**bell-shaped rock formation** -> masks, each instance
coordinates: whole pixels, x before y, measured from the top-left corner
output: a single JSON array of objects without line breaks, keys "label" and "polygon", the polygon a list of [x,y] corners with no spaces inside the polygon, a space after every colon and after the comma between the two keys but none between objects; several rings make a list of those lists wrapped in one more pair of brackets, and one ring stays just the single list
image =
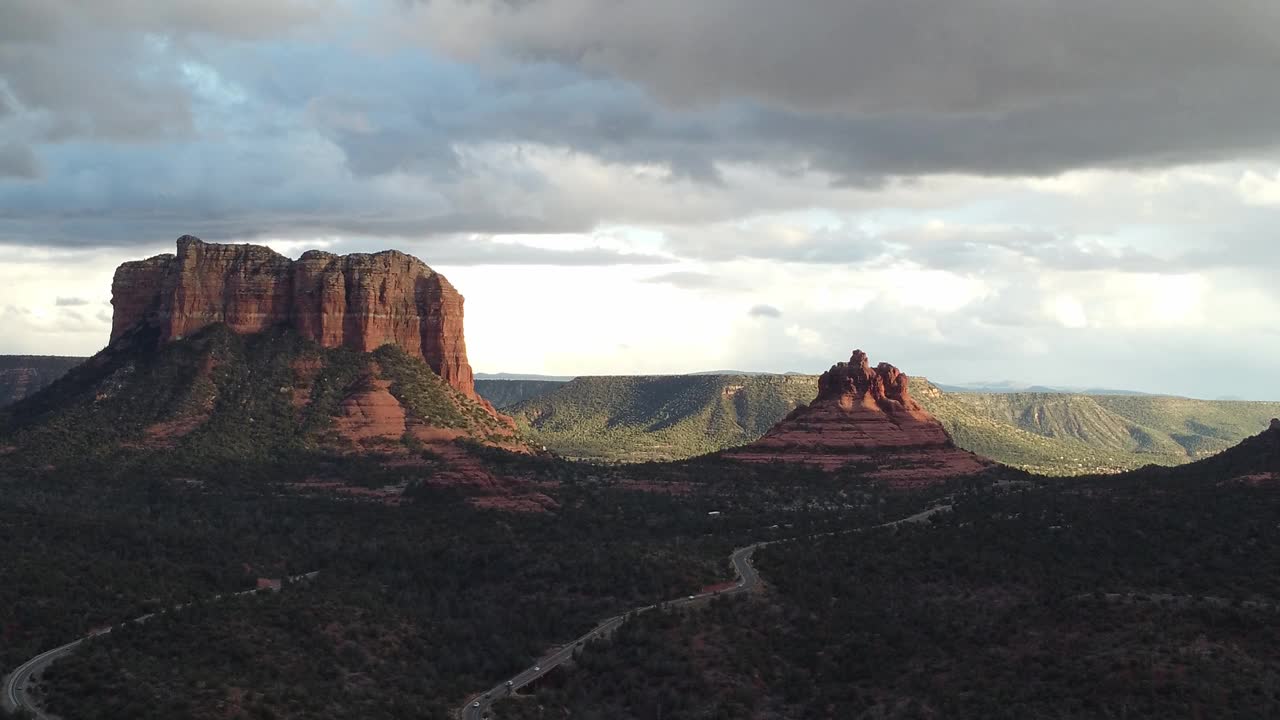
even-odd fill
[{"label": "bell-shaped rock formation", "polygon": [[956,447],[940,422],[909,396],[909,377],[885,362],[872,369],[865,353],[855,349],[848,363],[837,363],[819,378],[817,399],[793,411],[756,442],[723,454],[728,458],[750,462],[792,462],[814,465],[829,471],[852,465],[864,470],[868,476],[886,480],[895,485],[906,486],[981,472],[994,464],[990,461]]},{"label": "bell-shaped rock formation", "polygon": [[161,341],[182,338],[214,323],[224,323],[237,333],[257,333],[277,325],[287,325],[325,347],[345,347],[366,353],[391,343],[424,360],[447,383],[478,402],[463,336],[463,298],[445,278],[416,258],[397,251],[341,256],[310,250],[295,261],[262,246],[210,244],[188,235],[177,240],[177,253],[122,264],[116,271],[112,287],[114,311],[111,341],[142,324],[159,330]]}]

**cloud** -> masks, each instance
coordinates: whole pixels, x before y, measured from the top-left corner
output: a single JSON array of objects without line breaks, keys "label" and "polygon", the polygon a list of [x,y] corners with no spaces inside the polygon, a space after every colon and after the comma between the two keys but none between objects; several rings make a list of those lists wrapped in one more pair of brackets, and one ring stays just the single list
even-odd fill
[{"label": "cloud", "polygon": [[470,63],[493,58],[573,67],[590,77],[609,77],[641,88],[664,103],[665,112],[698,119],[710,138],[725,138],[712,153],[719,157],[788,157],[853,178],[945,172],[988,174],[1048,174],[1088,165],[1146,166],[1232,156],[1280,142],[1280,130],[1266,120],[1280,109],[1280,97],[1270,82],[1280,51],[1272,39],[1280,23],[1280,11],[1270,2],[1245,2],[1226,8],[1193,0],[1139,0],[1123,3],[1057,0],[1030,4],[1017,0],[815,0],[801,10],[769,0],[710,0],[693,7],[681,0],[661,0],[626,6],[600,0],[555,0],[515,3],[504,0],[439,0],[411,5],[399,34]]},{"label": "cloud", "polygon": [[577,266],[650,265],[672,263],[673,259],[651,254],[621,252],[602,248],[570,249],[565,250],[536,247],[515,243],[500,243],[482,239],[468,239],[442,243],[436,242],[427,244],[424,248],[432,264],[461,266],[476,265],[544,265]]},{"label": "cloud", "polygon": [[[1271,241],[1267,228],[1273,220],[1265,214],[1258,217],[1258,227],[1227,233],[1219,229],[1211,240],[1174,222],[1165,227],[1155,224],[1132,236],[1108,228],[1108,233],[1057,227],[1052,219],[1037,226],[1034,214],[1024,224],[971,222],[916,218],[879,227],[861,214],[824,212],[814,216],[803,213],[764,214],[735,222],[668,228],[664,240],[664,250],[680,258],[712,262],[760,260],[819,265],[842,265],[885,268],[904,262],[921,268],[975,275],[1035,274],[1048,271],[1182,274],[1201,270],[1229,268],[1245,271],[1280,261],[1280,247]],[[1218,222],[1231,214],[1231,206],[1208,208]],[[1122,196],[1120,201],[1145,202],[1150,207],[1156,203],[1153,197],[1128,199]],[[1068,214],[1082,212],[1078,209],[1063,211]]]},{"label": "cloud", "polygon": [[[226,134],[217,115],[198,117],[209,94],[218,92],[217,75],[203,62],[240,44],[292,38],[296,30],[320,20],[336,20],[340,6],[332,0],[231,0],[211,4],[194,0],[6,0],[0,31],[0,136],[8,141],[0,146],[0,177],[37,178],[43,169],[36,157],[51,147],[73,145],[75,154],[95,152],[95,144],[149,145],[190,142]],[[58,192],[64,178],[55,176],[50,179]],[[174,163],[191,160],[171,151]]]},{"label": "cloud", "polygon": [[750,308],[748,312],[748,316],[758,318],[780,318],[782,315],[782,311],[772,305],[760,304]]},{"label": "cloud", "polygon": [[679,0],[657,0],[629,8],[601,0],[546,0],[539,2],[437,0],[420,7],[417,30],[456,55],[469,58],[490,49],[516,57],[560,61],[633,79],[676,104],[703,104],[749,95],[803,110],[836,108],[862,113],[914,111],[957,112],[1012,110],[1043,97],[1074,97],[1104,90],[1128,89],[1143,81],[1160,86],[1171,71],[1188,70],[1193,77],[1215,70],[1266,70],[1280,55],[1268,33],[1280,19],[1280,11],[1268,3],[1246,2],[1229,9],[1207,7],[1192,0],[1138,0],[1120,6],[1100,0],[1025,3],[1015,0],[935,2],[928,0],[813,0],[800,10],[765,0],[707,0],[692,8]]},{"label": "cloud", "polygon": [[1280,172],[1268,177],[1255,171],[1250,170],[1245,172],[1238,182],[1238,186],[1241,197],[1247,204],[1263,206],[1280,206]]},{"label": "cloud", "polygon": [[666,284],[680,289],[691,290],[711,289],[723,287],[725,283],[720,277],[707,273],[691,271],[677,271],[646,278],[642,281],[647,283]]},{"label": "cloud", "polygon": [[873,259],[883,252],[882,244],[856,227],[848,225],[816,226],[805,217],[760,217],[738,222],[717,224],[713,226],[674,228],[667,233],[665,246],[669,251],[682,257],[714,261],[748,258],[780,260],[809,263],[856,263]]},{"label": "cloud", "polygon": [[[884,206],[914,193],[916,203],[933,203],[920,188],[964,184],[935,174],[1020,175],[1080,166],[1170,163],[1253,147],[1250,126],[1278,132],[1256,105],[1270,103],[1269,84],[1250,85],[1251,100],[1239,107],[1200,95],[1199,75],[1179,76],[1180,111],[1165,108],[1145,66],[1098,77],[1092,66],[1058,71],[1032,59],[1045,43],[974,54],[983,26],[960,9],[939,9],[952,28],[939,48],[919,48],[919,62],[849,64],[850,40],[864,35],[890,59],[919,43],[920,25],[906,21],[921,5],[857,2],[852,26],[844,3],[817,2],[788,20],[758,0],[723,16],[658,1],[637,27],[604,27],[603,4],[576,0],[523,3],[494,14],[487,2],[388,5],[356,14],[344,3],[303,0],[207,4],[114,0],[100,4],[19,0],[4,31],[13,34],[0,53],[0,95],[10,112],[0,116],[0,134],[13,139],[0,153],[0,175],[42,178],[41,183],[8,183],[0,199],[0,243],[102,247],[157,243],[187,231],[215,241],[342,234],[392,239],[458,234],[588,232],[603,224],[656,224],[668,227],[672,253],[715,261],[747,256],[813,263],[866,262],[877,249],[858,224],[805,230],[802,243],[778,234],[735,248],[729,237],[762,238],[750,216],[804,208]],[[1040,38],[1051,21],[1072,20],[1060,42],[1066,60],[1093,62],[1077,45],[1100,42],[1077,24],[1133,23],[1125,8],[1023,10],[998,3],[970,9],[976,18],[1005,14]],[[709,57],[684,77],[642,66],[641,48],[669,49],[674,57]],[[1237,64],[1226,56],[1200,67],[1237,70],[1230,82],[1205,83],[1222,94],[1246,81],[1258,58]],[[1188,40],[1191,54],[1214,54],[1229,21],[1209,17],[1207,37]],[[598,41],[581,53],[566,23],[602,25]],[[833,29],[798,47],[785,36],[798,25]],[[1209,145],[1184,136],[1213,114]],[[692,237],[688,226],[715,222],[722,239]],[[449,39],[459,28],[474,32],[474,44],[455,47]],[[988,85],[980,92],[956,79],[967,72]],[[1191,17],[1202,11],[1177,5],[1169,18]],[[1246,60],[1267,50],[1237,42]],[[694,47],[684,31],[707,39],[707,48]],[[777,76],[744,67],[775,65]],[[982,100],[974,110],[956,92]]]},{"label": "cloud", "polygon": [[16,144],[1,144],[0,149],[0,179],[7,177],[11,178],[30,179],[38,178],[41,173],[40,164],[35,154],[30,147]]},{"label": "cloud", "polygon": [[[1186,0],[953,0],[813,0],[799,8],[769,0],[613,2],[609,0],[447,0],[358,3],[341,0],[7,0],[0,35],[0,306],[13,306],[6,348],[89,351],[107,335],[100,309],[57,304],[108,286],[116,263],[170,249],[177,235],[347,252],[399,247],[443,268],[468,294],[468,341],[477,358],[509,358],[510,346],[545,347],[530,357],[568,373],[742,367],[821,370],[867,337],[892,361],[954,364],[953,380],[986,379],[983,366],[1045,368],[1044,383],[1075,384],[1096,351],[1096,367],[1133,359],[1175,384],[1196,374],[1154,351],[1196,344],[1221,377],[1264,378],[1280,296],[1276,282],[1280,93],[1274,84],[1280,6],[1260,0],[1213,4]],[[513,340],[508,297],[517,292],[546,316],[571,317],[563,332],[539,325]],[[785,322],[763,322],[747,308],[761,298],[786,311]],[[1257,350],[1222,336],[1259,338]]]},{"label": "cloud", "polygon": [[6,305],[0,313],[0,319],[4,320],[7,326],[20,330],[22,334],[35,333],[51,335],[66,334],[100,334],[104,329],[100,319],[95,322],[74,310],[62,308],[52,313],[34,310],[28,306]]},{"label": "cloud", "polygon": [[373,252],[394,248],[413,255],[433,266],[450,266],[454,267],[547,265],[569,267],[648,266],[674,263],[674,259],[660,255],[603,247],[560,247],[538,246],[507,238],[474,234],[452,234],[427,238],[398,237],[332,236],[321,238],[292,239],[275,237],[256,241],[288,256],[297,257],[308,250],[319,249],[338,254]]},{"label": "cloud", "polygon": [[62,307],[72,307],[89,305],[92,301],[77,297],[64,297],[60,296],[55,299],[55,306]]}]

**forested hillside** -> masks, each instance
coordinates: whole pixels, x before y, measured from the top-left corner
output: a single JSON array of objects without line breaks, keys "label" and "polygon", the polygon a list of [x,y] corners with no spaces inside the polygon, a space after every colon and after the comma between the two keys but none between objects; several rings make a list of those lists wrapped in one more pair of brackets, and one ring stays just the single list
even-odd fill
[{"label": "forested hillside", "polygon": [[0,406],[9,405],[43,388],[83,361],[83,357],[55,356],[5,355],[0,357]]},{"label": "forested hillside", "polygon": [[[1120,471],[1150,464],[1177,465],[1223,449],[1266,427],[1270,418],[1280,416],[1280,403],[1200,400],[1165,396],[1077,395],[1061,393],[954,393],[942,391],[922,377],[912,380],[912,395],[942,422],[960,447],[1023,469],[1062,475]],[[797,405],[808,403],[816,393],[816,376],[699,375],[583,377],[554,388],[540,388],[541,393],[507,408],[533,440],[569,457],[630,461],[676,459],[716,451],[755,440]]]},{"label": "forested hillside", "polygon": [[577,378],[554,391],[519,403],[508,410],[530,434],[532,439],[570,457],[634,461],[684,458],[747,443],[761,435],[790,410],[813,399],[816,379],[812,376],[742,375],[685,375],[681,376],[617,376]]},{"label": "forested hillside", "polygon": [[[1174,465],[1218,452],[1265,427],[1271,417],[1280,417],[1280,402],[1214,401],[1155,395],[1073,394],[1058,392],[944,392],[924,378],[913,379],[913,396],[942,422],[960,447],[1014,466],[1038,472],[1069,475],[1126,470],[1151,463]],[[477,379],[477,393],[519,420],[532,440],[566,456],[593,459],[637,461],[685,458],[751,442],[797,405],[809,402],[816,392],[816,375],[708,375],[583,377],[572,381]],[[19,400],[52,382],[85,359],[72,357],[0,356],[0,406]]]},{"label": "forested hillside", "polygon": [[1257,482],[1280,471],[1280,427],[1219,456],[1179,468],[1154,468],[1128,475],[969,489],[927,523],[773,544],[757,551],[755,564],[766,584],[762,593],[716,600],[703,610],[640,614],[609,641],[588,644],[570,667],[559,668],[538,682],[529,698],[502,702],[495,720],[532,720],[549,717],[778,718],[884,718],[1260,718],[1280,715],[1275,679],[1280,657],[1274,638],[1279,630],[1280,492],[1274,482]]},{"label": "forested hillside", "polygon": [[489,379],[478,377],[475,381],[476,392],[500,410],[513,406],[525,400],[551,392],[564,385],[566,381],[556,380]]}]

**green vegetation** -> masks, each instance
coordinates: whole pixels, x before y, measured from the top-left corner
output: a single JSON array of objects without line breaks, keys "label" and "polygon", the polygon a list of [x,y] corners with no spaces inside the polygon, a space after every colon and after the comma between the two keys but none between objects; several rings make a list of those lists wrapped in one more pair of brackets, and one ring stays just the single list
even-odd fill
[{"label": "green vegetation", "polygon": [[17,355],[0,355],[0,407],[13,403],[43,388],[86,359],[81,357]]},{"label": "green vegetation", "polygon": [[[443,717],[467,694],[527,665],[554,642],[578,634],[598,618],[637,605],[687,593],[729,577],[725,559],[732,548],[750,539],[864,523],[917,501],[881,494],[855,477],[825,476],[796,467],[780,473],[710,462],[601,468],[536,457],[506,455],[495,471],[528,479],[556,501],[551,513],[504,513],[473,508],[465,491],[413,485],[401,506],[300,493],[287,483],[317,471],[300,454],[287,463],[247,460],[196,475],[169,452],[140,452],[107,466],[29,471],[0,456],[0,576],[0,664],[5,668],[103,625],[193,600],[200,604],[96,639],[53,667],[44,685],[50,708],[61,716],[82,718]],[[272,595],[203,602],[212,595],[251,587],[256,577],[276,578],[313,570],[321,575]],[[327,473],[353,484],[377,465],[359,458],[331,459]]]},{"label": "green vegetation", "polygon": [[438,377],[421,359],[410,356],[396,345],[386,345],[371,354],[379,369],[379,374],[392,381],[389,390],[401,403],[411,417],[431,426],[467,430],[474,438],[490,437],[502,431],[502,424],[478,404],[462,396],[458,391]]},{"label": "green vegetation", "polygon": [[[602,616],[726,580],[725,558],[735,545],[765,535],[842,526],[882,516],[908,500],[885,496],[855,476],[826,476],[804,469],[741,468],[711,461],[604,468],[474,446],[469,450],[505,482],[548,497],[549,513],[502,513],[475,505],[488,488],[434,488],[435,464],[414,462],[421,446],[387,455],[351,452],[338,420],[353,393],[386,387],[412,419],[482,438],[501,429],[493,418],[440,380],[425,364],[390,346],[369,354],[319,348],[284,330],[243,337],[217,326],[159,348],[145,335],[93,358],[0,417],[0,621],[2,669],[96,628],[192,601],[197,605],[96,639],[53,667],[44,684],[49,708],[65,717],[445,717],[466,692],[524,666],[556,640],[576,634]],[[252,586],[257,577],[277,578],[320,569],[320,577],[269,596],[207,598]],[[332,494],[310,482],[318,479],[358,488],[406,487],[403,496]]]},{"label": "green vegetation", "polygon": [[1280,417],[1280,402],[1210,401],[1171,397],[1135,396],[1100,396],[1094,398],[1100,406],[1142,427],[1169,438],[1188,454],[1197,457],[1220,452],[1238,443],[1242,438],[1255,434],[1273,418]]},{"label": "green vegetation", "polygon": [[552,391],[564,385],[566,381],[554,380],[518,380],[496,379],[475,379],[476,392],[499,409],[508,408],[528,399],[540,396]]},{"label": "green vegetation", "polygon": [[771,545],[758,552],[756,564],[769,589],[758,597],[721,599],[702,611],[640,615],[608,642],[588,645],[571,668],[558,670],[537,684],[532,697],[503,703],[494,716],[499,720],[563,717],[687,720],[711,718],[1058,718],[1271,717],[1280,714],[1280,651],[1272,640],[1280,629],[1280,487],[1229,482],[1236,474],[1280,471],[1280,436],[1272,432],[1225,456],[1175,469],[1152,467],[1138,474],[959,492],[953,509],[925,524]]},{"label": "green vegetation", "polygon": [[[912,395],[944,424],[958,446],[1021,469],[1053,475],[1117,472],[1150,464],[1176,465],[1217,452],[1266,427],[1269,418],[1280,416],[1280,403],[1196,400],[1161,396],[1077,395],[1054,393],[944,393],[921,377],[912,383]],[[705,375],[644,377],[628,376],[579,378],[507,408],[534,441],[568,457],[628,461],[686,458],[744,444],[756,439],[797,405],[809,402],[817,392],[815,376],[761,376]]]},{"label": "green vegetation", "polygon": [[135,336],[135,345],[110,349],[82,364],[39,393],[0,411],[0,446],[17,445],[35,465],[111,463],[140,449],[163,447],[175,449],[173,456],[195,467],[251,460],[267,462],[302,454],[343,450],[348,443],[334,431],[334,418],[341,413],[342,401],[356,391],[384,381],[411,418],[432,426],[461,429],[476,438],[492,437],[502,426],[488,412],[441,380],[424,362],[388,345],[367,356],[347,349],[324,349],[284,329],[245,337],[216,324],[191,337],[162,345],[157,351],[138,351],[151,339]]},{"label": "green vegetation", "polygon": [[[1175,465],[1218,452],[1265,427],[1270,418],[1280,416],[1280,403],[1200,400],[1150,395],[943,392],[921,377],[913,380],[913,395],[945,425],[958,446],[1022,469],[1053,475],[1117,472],[1150,464]],[[531,440],[568,457],[629,462],[687,458],[750,442],[815,393],[816,376],[723,375],[582,377],[569,382],[538,380],[476,380],[478,393],[516,418]],[[391,391],[414,415],[434,426],[466,428],[481,438],[503,432],[485,412],[456,393],[419,362],[389,346],[376,353],[384,375],[395,383]],[[311,357],[324,366],[301,434],[309,437],[323,430],[363,368],[353,352],[316,349],[281,335],[257,346],[251,389],[244,378],[220,378],[255,392],[263,390],[270,354],[284,347],[286,358]],[[186,408],[191,413],[220,392],[207,386],[182,390],[188,397],[165,396],[165,387],[183,387],[175,367],[199,361],[199,354],[165,347],[170,358],[152,367],[118,367],[105,380],[127,396],[131,376],[159,386],[162,392],[144,407],[123,408],[118,414],[126,421],[112,433],[141,430],[130,418],[146,415],[151,425]],[[5,396],[6,368],[36,368],[45,384],[83,359],[0,355],[0,406]],[[249,350],[231,334],[214,329],[193,341],[234,355]],[[246,431],[251,440],[261,438],[256,415],[231,413],[222,429]],[[283,419],[286,408],[242,403],[240,409]],[[298,383],[297,374],[278,362],[268,374],[286,383]],[[85,413],[63,419],[62,425],[81,427]]]},{"label": "green vegetation", "polygon": [[[717,600],[704,612],[642,614],[611,642],[585,647],[576,668],[554,673],[535,688],[536,700],[504,703],[504,718],[973,717],[1264,717],[1280,713],[1280,653],[1271,640],[1280,627],[1280,490],[1261,480],[1280,469],[1280,433],[1265,433],[1228,453],[1175,469],[1152,466],[1127,475],[1046,482],[1007,468],[985,477],[908,494],[887,492],[848,470],[830,475],[795,466],[742,465],[705,457],[674,463],[591,465],[473,446],[477,461],[521,493],[546,495],[545,513],[482,510],[488,489],[432,486],[433,465],[347,451],[335,420],[352,392],[385,387],[414,419],[481,437],[497,430],[491,418],[395,347],[368,354],[318,348],[284,331],[244,337],[216,327],[153,351],[115,350],[95,357],[0,418],[0,670],[99,627],[185,603],[196,604],[90,640],[47,672],[41,690],[52,713],[76,718],[446,718],[465,696],[527,666],[555,643],[576,636],[602,617],[725,581],[730,549],[752,541],[802,538],[761,549],[757,562],[769,590],[757,597]],[[812,377],[688,376],[675,378],[587,378],[521,404],[521,418],[535,438],[565,437],[583,451],[666,456],[751,439],[812,393]],[[980,434],[995,446],[1045,452],[1037,443],[1123,444],[1133,456],[1173,451],[1162,435],[1228,436],[1250,422],[1155,398],[1040,402],[1028,416],[1015,406],[937,393],[918,383],[921,400],[950,410],[957,435],[984,422],[1005,430]],[[954,510],[923,526],[821,537],[818,533],[882,522],[954,494]],[[264,579],[315,571],[320,575],[275,594],[227,597]],[[316,477],[365,488],[405,487],[404,495],[331,495],[305,482]]]},{"label": "green vegetation", "polygon": [[922,404],[942,421],[959,446],[1034,472],[1069,475],[1127,470],[1149,464],[1176,465],[1221,451],[1266,428],[1270,418],[1280,416],[1280,403],[1198,400],[1166,396],[1076,395],[1052,393],[945,393],[930,389],[914,393]]},{"label": "green vegetation", "polygon": [[[607,498],[636,514],[668,517],[658,528],[632,524],[612,513],[613,524],[595,524],[589,516],[495,516],[428,493],[410,507],[395,508],[317,500],[265,504],[270,518],[286,526],[275,530],[252,514],[231,516],[244,536],[287,555],[290,571],[306,563],[323,571],[315,581],[293,586],[277,596],[246,598],[203,604],[100,639],[56,666],[47,685],[52,710],[67,717],[226,717],[223,707],[244,691],[243,716],[374,717],[444,717],[466,692],[527,663],[557,638],[577,633],[600,614],[706,583],[720,574],[725,543],[693,534],[708,523],[665,496],[634,493]],[[568,494],[598,512],[605,497]],[[223,567],[234,567],[237,553],[218,556]]]},{"label": "green vegetation", "polygon": [[752,376],[688,375],[684,376],[615,376],[578,378],[549,393],[521,402],[507,410],[528,432],[531,439],[569,457],[633,461],[684,458],[747,443],[761,435],[790,410],[811,400],[815,392],[814,378],[806,376]]}]

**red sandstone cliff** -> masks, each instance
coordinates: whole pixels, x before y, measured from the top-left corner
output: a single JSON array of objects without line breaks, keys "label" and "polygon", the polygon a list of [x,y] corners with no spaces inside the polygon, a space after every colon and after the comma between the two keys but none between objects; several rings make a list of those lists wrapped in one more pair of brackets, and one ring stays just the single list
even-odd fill
[{"label": "red sandstone cliff", "polygon": [[184,337],[210,324],[222,322],[238,333],[257,333],[276,325],[287,325],[325,347],[346,347],[367,353],[389,342],[423,358],[440,377],[470,398],[478,400],[463,338],[463,298],[444,277],[416,258],[397,251],[339,256],[319,251],[310,251],[294,261],[262,246],[209,244],[189,235],[177,240],[177,252],[123,264],[117,269],[112,286],[114,313],[111,341],[143,323],[159,330],[162,341]]},{"label": "red sandstone cliff", "polygon": [[864,352],[855,349],[848,363],[837,363],[819,378],[817,398],[811,404],[797,408],[754,443],[725,453],[725,457],[750,462],[784,461],[809,464],[832,470],[851,464],[869,468],[868,475],[899,485],[923,484],[933,480],[976,473],[990,467],[992,462],[956,447],[941,424],[910,397],[907,376],[885,362],[872,369]]}]

